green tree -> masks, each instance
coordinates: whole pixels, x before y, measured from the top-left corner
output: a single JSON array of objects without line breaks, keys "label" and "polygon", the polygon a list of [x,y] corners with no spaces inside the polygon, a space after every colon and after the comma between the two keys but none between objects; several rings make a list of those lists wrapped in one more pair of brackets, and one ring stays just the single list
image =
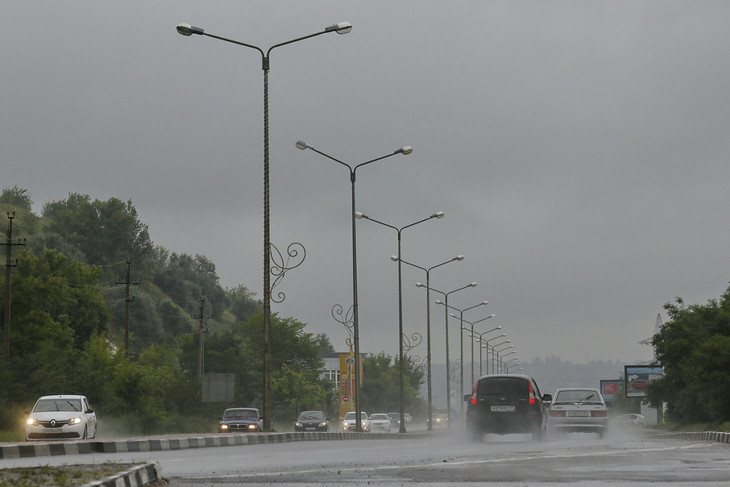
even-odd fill
[{"label": "green tree", "polygon": [[[400,373],[399,360],[382,352],[376,355],[369,355],[363,361],[362,385],[360,389],[362,409],[369,412],[384,411],[397,411],[400,405]],[[423,370],[414,358],[405,355],[403,365],[403,374],[404,378],[403,389],[403,401],[405,410],[414,414],[421,414],[424,409],[424,403],[417,393],[424,380]]]},{"label": "green tree", "polygon": [[10,334],[10,368],[13,380],[5,387],[12,389],[14,395],[24,400],[33,399],[42,393],[61,392],[76,384],[74,373],[77,356],[93,336],[101,334],[105,331],[109,316],[107,307],[96,285],[99,269],[76,262],[69,262],[65,256],[49,250],[39,258],[25,251],[18,252],[18,265],[12,275],[12,310]]},{"label": "green tree", "polygon": [[719,300],[712,299],[705,305],[686,306],[681,298],[676,298],[675,303],[668,303],[664,306],[670,319],[652,339],[657,363],[664,367],[664,377],[650,383],[647,389],[647,401],[655,407],[667,404],[668,419],[681,423],[730,421],[730,411],[726,402],[730,397],[730,287]]},{"label": "green tree", "polygon": [[0,204],[12,205],[29,213],[32,212],[32,201],[30,193],[25,189],[20,189],[17,185],[10,188],[5,188],[0,196]]},{"label": "green tree", "polygon": [[43,208],[42,215],[46,220],[48,233],[60,235],[63,240],[79,250],[88,264],[107,265],[131,260],[139,265],[151,257],[152,247],[147,226],[139,221],[137,212],[131,201],[125,203],[115,198],[104,201],[96,200],[92,201],[89,196],[71,193],[66,200],[46,203]]}]

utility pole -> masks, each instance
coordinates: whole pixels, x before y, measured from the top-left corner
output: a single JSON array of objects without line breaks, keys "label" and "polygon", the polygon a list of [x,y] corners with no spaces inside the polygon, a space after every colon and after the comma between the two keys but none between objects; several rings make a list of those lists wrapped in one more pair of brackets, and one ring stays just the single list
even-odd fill
[{"label": "utility pole", "polygon": [[0,245],[6,245],[6,251],[5,296],[4,333],[4,345],[6,361],[10,359],[10,328],[11,306],[11,268],[17,266],[17,258],[14,265],[11,260],[11,252],[14,245],[22,246],[26,244],[26,239],[20,239],[15,243],[12,242],[12,223],[15,216],[15,212],[8,212],[7,216],[9,220],[6,243],[0,243]]},{"label": "utility pole", "polygon": [[130,284],[139,285],[139,281],[132,282],[130,279],[130,272],[132,263],[131,258],[126,261],[127,268],[125,280],[121,282],[118,278],[115,282],[116,285],[125,284],[125,333],[124,344],[125,356],[129,358],[129,333],[130,311],[130,303],[135,300],[135,296],[130,296]]},{"label": "utility pole", "polygon": [[204,315],[205,307],[205,303],[206,299],[204,295],[200,300],[200,304],[199,313],[193,315],[193,318],[197,318],[200,320],[199,325],[199,352],[198,375],[199,381],[202,381],[204,373],[204,347],[205,335],[207,332],[207,328],[205,324],[205,318],[211,318],[212,314]]}]

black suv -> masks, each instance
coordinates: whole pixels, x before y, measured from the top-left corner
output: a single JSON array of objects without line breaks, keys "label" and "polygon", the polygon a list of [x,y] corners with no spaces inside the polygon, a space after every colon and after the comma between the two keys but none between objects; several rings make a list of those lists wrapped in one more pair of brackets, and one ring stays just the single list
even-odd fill
[{"label": "black suv", "polygon": [[548,404],[553,400],[550,394],[542,395],[534,379],[525,375],[508,374],[483,376],[479,378],[471,395],[465,395],[463,400],[468,401],[466,416],[466,430],[470,438],[474,441],[481,442],[485,433],[507,434],[514,433],[531,433],[534,440],[539,440],[543,439],[547,424],[546,417]]}]

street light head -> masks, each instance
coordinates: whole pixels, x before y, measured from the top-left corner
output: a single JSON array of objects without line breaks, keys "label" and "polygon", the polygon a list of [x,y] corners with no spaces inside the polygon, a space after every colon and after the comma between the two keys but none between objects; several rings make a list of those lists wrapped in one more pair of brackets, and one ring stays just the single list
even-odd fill
[{"label": "street light head", "polygon": [[462,261],[464,260],[464,256],[463,255],[459,255],[457,256],[452,260],[458,261]]},{"label": "street light head", "polygon": [[473,282],[469,284],[469,287],[476,287],[477,285],[477,283],[475,282]]},{"label": "street light head", "polygon": [[416,287],[426,287],[425,285],[419,282],[417,282],[415,283]]},{"label": "street light head", "polygon": [[295,144],[296,147],[301,150],[305,150],[311,148],[308,144],[302,141],[297,141]]},{"label": "street light head", "polygon": [[360,212],[355,212],[355,217],[358,219],[368,219],[368,217],[362,213]]},{"label": "street light head", "polygon": [[435,303],[438,304],[444,304],[443,302],[439,300],[435,300]]},{"label": "street light head", "polygon": [[325,27],[325,32],[330,32],[335,31],[339,34],[346,34],[352,31],[352,25],[348,22],[339,22],[341,23],[334,24],[326,28]]},{"label": "street light head", "polygon": [[400,259],[396,256],[391,256],[390,259],[395,262],[398,262]]},{"label": "street light head", "polygon": [[182,35],[186,36],[190,36],[193,34],[201,35],[204,33],[204,29],[197,27],[191,25],[186,23],[182,23],[177,26],[177,32]]},{"label": "street light head", "polygon": [[439,211],[430,216],[432,217],[430,218],[435,218],[439,219],[444,217],[445,215],[443,211]]},{"label": "street light head", "polygon": [[489,304],[488,301],[484,300],[486,301],[484,301],[479,304],[483,305],[487,305]]},{"label": "street light head", "polygon": [[396,154],[401,153],[399,154],[407,155],[411,154],[413,152],[413,148],[410,146],[404,146],[395,151]]},{"label": "street light head", "polygon": [[[502,328],[501,324],[500,326],[497,326],[497,330],[501,330]],[[495,315],[493,314],[490,316],[494,317]]]}]

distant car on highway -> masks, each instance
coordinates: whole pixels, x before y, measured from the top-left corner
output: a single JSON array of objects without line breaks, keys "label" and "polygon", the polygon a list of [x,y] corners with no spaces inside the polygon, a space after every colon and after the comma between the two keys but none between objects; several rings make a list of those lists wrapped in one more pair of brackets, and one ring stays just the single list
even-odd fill
[{"label": "distant car on highway", "polygon": [[[342,430],[346,432],[356,431],[356,418],[357,420],[356,412],[352,411],[346,413],[343,419],[342,424]],[[361,423],[362,431],[365,432],[369,431],[369,427],[368,416],[365,411],[361,411]]]},{"label": "distant car on highway", "polygon": [[227,408],[219,419],[218,431],[223,433],[234,432],[260,432],[263,428],[263,419],[257,408]]},{"label": "distant car on highway", "polygon": [[[432,413],[433,427],[435,428],[448,426],[448,418],[447,414],[443,413]],[[429,421],[427,417],[426,422],[427,426]]]},{"label": "distant car on highway", "polygon": [[391,433],[391,423],[390,419],[387,414],[383,413],[375,413],[370,415],[368,419],[369,427],[370,432],[380,432]]},{"label": "distant car on highway", "polygon": [[628,413],[619,416],[615,418],[616,422],[620,425],[637,426],[646,426],[646,421],[644,416],[640,414],[632,413]]},{"label": "distant car on highway", "polygon": [[391,422],[391,426],[397,428],[400,426],[400,414],[396,412],[391,412],[386,414],[389,418]]},{"label": "distant car on highway", "polygon": [[25,425],[25,436],[27,441],[46,439],[84,439],[96,437],[98,425],[96,415],[85,396],[81,395],[54,395],[50,396],[43,396],[38,399],[32,409],[25,412],[28,416]]},{"label": "distant car on highway", "polygon": [[608,429],[608,416],[607,407],[598,389],[588,388],[560,388],[555,391],[548,413],[548,432],[597,432],[601,438],[605,435]]},{"label": "distant car on highway", "polygon": [[323,411],[302,411],[295,421],[295,431],[301,432],[304,431],[313,431],[328,432],[330,424],[328,419]]}]

